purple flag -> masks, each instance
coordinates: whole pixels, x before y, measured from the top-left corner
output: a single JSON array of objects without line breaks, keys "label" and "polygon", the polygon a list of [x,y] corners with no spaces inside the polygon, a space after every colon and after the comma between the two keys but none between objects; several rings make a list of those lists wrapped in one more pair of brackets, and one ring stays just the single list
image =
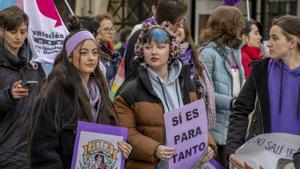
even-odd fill
[{"label": "purple flag", "polygon": [[242,0],[224,0],[224,5],[228,5],[233,6],[241,1]]},{"label": "purple flag", "polygon": [[166,133],[167,146],[176,148],[176,152],[173,157],[169,161],[169,168],[174,169],[189,169],[194,167],[203,154],[203,153],[207,151],[208,146],[207,145],[208,136],[207,121],[205,106],[204,99],[199,100],[191,103],[180,108],[164,114],[164,119],[165,123]]}]

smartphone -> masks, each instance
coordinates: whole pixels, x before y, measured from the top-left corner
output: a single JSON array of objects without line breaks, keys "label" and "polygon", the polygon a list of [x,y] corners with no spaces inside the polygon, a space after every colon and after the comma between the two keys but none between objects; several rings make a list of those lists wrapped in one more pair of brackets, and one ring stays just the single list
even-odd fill
[{"label": "smartphone", "polygon": [[40,84],[39,83],[38,81],[24,81],[20,84],[24,87],[25,87],[29,88],[36,84]]}]

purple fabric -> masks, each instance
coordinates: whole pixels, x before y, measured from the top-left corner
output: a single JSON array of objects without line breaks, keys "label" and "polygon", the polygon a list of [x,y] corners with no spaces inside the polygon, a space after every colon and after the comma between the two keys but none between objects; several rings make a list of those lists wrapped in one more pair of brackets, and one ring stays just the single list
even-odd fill
[{"label": "purple fabric", "polygon": [[101,96],[100,89],[99,89],[97,84],[93,78],[91,78],[89,83],[88,86],[83,82],[86,92],[90,100],[90,103],[93,116],[95,121],[97,120],[99,114],[98,113],[97,108],[98,110],[101,102]]},{"label": "purple fabric", "polygon": [[225,169],[222,165],[218,163],[219,162],[214,159],[213,159],[208,162],[216,168],[214,169]]},{"label": "purple fabric", "polygon": [[[201,75],[201,79],[199,81],[203,89],[202,90],[204,91],[200,91],[204,96],[205,101],[206,105],[208,122],[208,128],[211,129],[215,128],[216,119],[215,100],[213,83],[210,76],[208,71],[204,64],[202,64],[203,66],[203,70]],[[190,71],[192,77],[194,74],[195,68],[194,63],[192,57],[192,50],[193,49],[189,48],[185,51],[187,52],[182,53],[179,58],[183,63],[185,65],[192,65],[192,69]]]},{"label": "purple fabric", "polygon": [[90,39],[91,39],[95,41],[95,39],[93,35],[88,31],[81,31],[79,32],[78,32],[73,35],[67,40],[66,45],[67,56],[69,57],[72,52],[76,47],[78,44],[85,40]]},{"label": "purple fabric", "polygon": [[190,47],[189,49],[180,55],[180,59],[185,65],[188,64],[193,64],[193,60],[191,58],[192,54],[192,50]]},{"label": "purple fabric", "polygon": [[[297,109],[299,98],[300,76],[300,66],[292,70],[280,60],[276,59],[270,59],[268,66],[268,86],[270,106],[271,128],[271,132],[282,132],[300,135],[300,128],[299,126],[300,122],[299,117],[299,110]],[[281,106],[281,110],[279,110],[280,100],[280,89],[282,89]],[[281,72],[283,68],[282,83],[282,88],[281,85]]]},{"label": "purple fabric", "polygon": [[240,2],[242,0],[224,0],[224,5],[231,5],[232,6]]},{"label": "purple fabric", "polygon": [[201,76],[203,80],[204,81],[200,81],[201,84],[204,88],[205,99],[207,111],[208,124],[208,128],[210,129],[214,129],[216,126],[216,112],[215,97],[214,93],[215,93],[214,89],[213,82],[207,69],[204,63],[203,65],[203,70]]},{"label": "purple fabric", "polygon": [[154,25],[155,23],[154,17],[151,17],[147,19],[143,22],[146,23],[149,25]]},{"label": "purple fabric", "polygon": [[231,52],[226,55],[226,60],[227,60],[229,64],[232,69],[238,69],[239,68],[237,63],[233,55],[233,52]]}]

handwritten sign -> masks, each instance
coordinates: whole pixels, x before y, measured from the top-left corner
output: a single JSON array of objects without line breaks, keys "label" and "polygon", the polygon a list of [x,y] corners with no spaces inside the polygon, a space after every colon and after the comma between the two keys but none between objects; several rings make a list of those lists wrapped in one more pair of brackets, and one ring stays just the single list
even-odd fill
[{"label": "handwritten sign", "polygon": [[164,118],[165,122],[166,134],[167,146],[176,148],[176,154],[169,161],[169,168],[176,169],[180,169],[184,168],[187,169],[192,168],[197,162],[200,158],[203,152],[207,150],[207,141],[208,137],[207,120],[204,99],[199,100],[184,106],[171,112],[165,113]]},{"label": "handwritten sign", "polygon": [[249,169],[253,168],[259,168],[270,169],[268,168],[277,169],[283,169],[289,166],[293,167],[292,159],[293,155],[299,147],[300,140],[300,136],[286,133],[270,133],[266,134],[259,135],[251,139],[242,146],[236,151],[236,155],[242,160]]},{"label": "handwritten sign", "polygon": [[105,125],[95,123],[91,123],[79,121],[78,123],[77,132],[74,148],[72,162],[72,169],[97,169],[101,168],[106,169],[110,168],[113,169],[124,169],[124,159],[116,143],[121,140],[125,141],[127,134],[127,128]]}]

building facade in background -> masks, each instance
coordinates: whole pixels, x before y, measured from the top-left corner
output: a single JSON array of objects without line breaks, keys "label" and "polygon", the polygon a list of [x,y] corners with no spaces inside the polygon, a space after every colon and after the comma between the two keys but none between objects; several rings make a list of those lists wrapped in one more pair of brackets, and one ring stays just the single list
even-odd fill
[{"label": "building facade in background", "polygon": [[[152,15],[151,10],[151,0],[55,0],[54,1],[62,18],[66,24],[69,20],[70,13],[64,1],[67,1],[76,15],[81,16],[93,16],[105,12],[109,12],[113,17],[115,26],[117,31],[127,27],[132,27],[136,24],[141,22]],[[250,17],[262,23],[263,29],[263,36],[264,40],[268,40],[268,33],[272,21],[274,17],[287,14],[300,16],[300,0],[249,0],[250,8]],[[193,37],[196,43],[198,43],[201,30],[205,27],[208,17],[215,7],[223,4],[223,0],[187,0],[188,6],[188,12],[186,17],[192,29]],[[247,15],[246,0],[241,0],[236,6],[241,9],[245,16]],[[14,4],[17,0],[1,0],[0,9]]]}]

